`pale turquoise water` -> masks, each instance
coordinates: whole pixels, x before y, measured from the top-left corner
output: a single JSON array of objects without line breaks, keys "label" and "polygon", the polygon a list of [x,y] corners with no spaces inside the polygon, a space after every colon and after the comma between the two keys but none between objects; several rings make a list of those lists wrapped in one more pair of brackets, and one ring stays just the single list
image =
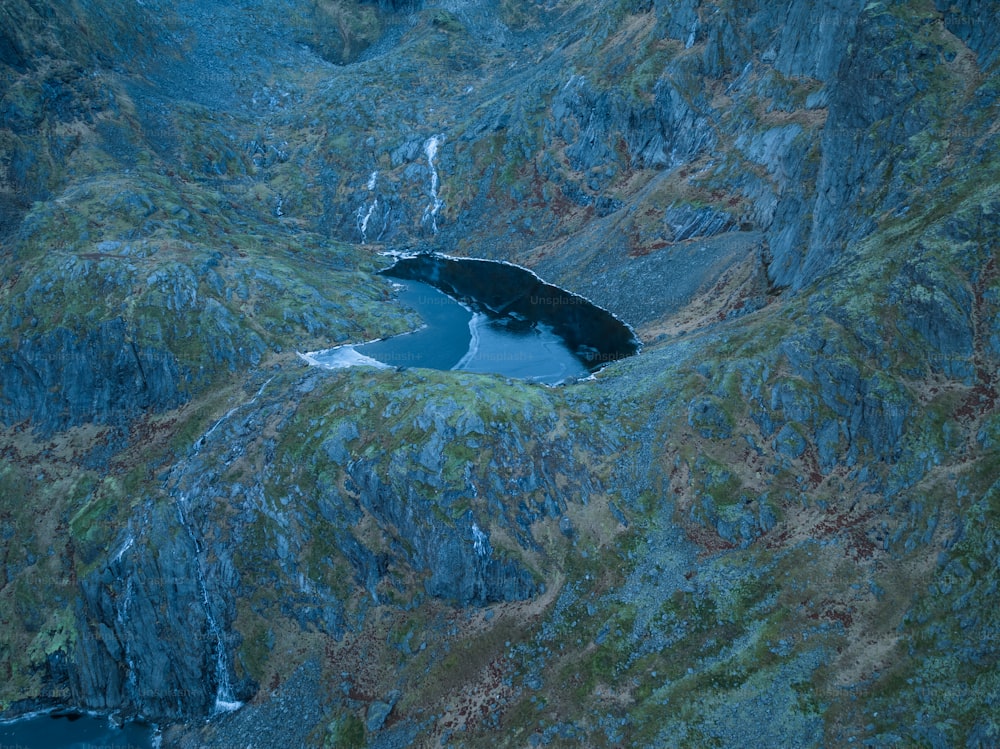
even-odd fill
[{"label": "pale turquoise water", "polygon": [[366,344],[337,348],[310,354],[312,362],[323,366],[336,367],[368,363],[399,367],[417,367],[499,374],[520,379],[552,384],[587,376],[590,372],[585,363],[572,352],[564,340],[549,327],[511,316],[497,317],[474,312],[434,287],[419,281],[394,279],[400,301],[417,312],[426,324],[419,330]]},{"label": "pale turquoise water", "polygon": [[353,347],[360,353],[391,366],[420,367],[447,370],[452,369],[468,352],[471,340],[470,323],[472,312],[439,290],[422,282],[405,280],[394,281],[398,286],[398,299],[416,311],[426,324],[422,329],[375,342]]},{"label": "pale turquoise water", "polygon": [[583,362],[571,352],[563,339],[546,326],[538,324],[526,328],[517,320],[509,318],[492,318],[476,313],[470,323],[472,338],[466,357],[456,365],[454,369],[473,372],[502,374],[514,378],[553,384],[588,376],[589,371]]}]

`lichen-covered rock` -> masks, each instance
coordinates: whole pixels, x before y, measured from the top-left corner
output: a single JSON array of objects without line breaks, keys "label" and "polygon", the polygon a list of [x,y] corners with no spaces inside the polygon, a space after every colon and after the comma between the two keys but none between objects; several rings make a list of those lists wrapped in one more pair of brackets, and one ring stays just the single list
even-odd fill
[{"label": "lichen-covered rock", "polygon": [[137,342],[124,320],[118,318],[85,331],[75,331],[59,328],[29,338],[23,337],[16,348],[0,355],[0,419],[7,424],[26,421],[45,435],[88,422],[108,423],[123,426],[146,410],[162,411],[176,406],[186,399],[183,390],[183,374],[175,358],[167,351]]},{"label": "lichen-covered rock", "polygon": [[732,422],[730,417],[724,412],[718,400],[707,396],[695,398],[688,406],[688,424],[697,429],[704,438],[726,439],[732,435]]},{"label": "lichen-covered rock", "polygon": [[[995,548],[1000,285],[997,280],[997,22],[984,3],[814,2],[721,4],[658,0],[559,3],[147,0],[143,5],[97,0],[72,8],[13,0],[0,39],[0,401],[0,700],[7,714],[64,704],[162,721],[165,745],[225,746],[251,735],[263,746],[342,744],[401,745],[741,745],[984,744],[996,733]],[[614,362],[591,380],[555,389],[454,371],[309,370],[294,353],[412,330],[421,323],[393,299],[380,250],[417,248],[515,261],[618,313],[646,339],[642,354]]]}]

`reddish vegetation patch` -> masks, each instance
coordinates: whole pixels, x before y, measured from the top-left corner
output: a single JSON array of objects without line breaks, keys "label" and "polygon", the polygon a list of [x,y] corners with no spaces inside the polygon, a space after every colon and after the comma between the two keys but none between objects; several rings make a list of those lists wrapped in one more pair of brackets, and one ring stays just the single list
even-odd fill
[{"label": "reddish vegetation patch", "polygon": [[969,422],[993,411],[996,407],[998,398],[996,378],[996,373],[989,356],[983,354],[984,345],[983,338],[984,331],[989,329],[988,321],[991,317],[991,312],[985,298],[985,292],[997,274],[995,258],[990,257],[974,286],[973,325],[974,335],[974,358],[976,369],[977,382],[956,412],[956,416],[960,421]]},{"label": "reddish vegetation patch", "polygon": [[703,549],[703,555],[710,555],[721,551],[730,550],[736,548],[736,544],[725,539],[713,530],[699,525],[687,524],[684,529],[688,538]]},{"label": "reddish vegetation patch", "polygon": [[371,668],[365,668],[366,660],[373,664],[377,663],[377,655],[385,646],[372,630],[367,629],[352,637],[346,637],[339,643],[330,637],[325,644],[325,672],[336,678],[345,673],[349,674],[349,698],[361,702],[371,702],[378,699],[379,686]]},{"label": "reddish vegetation patch", "polygon": [[634,258],[648,255],[655,251],[662,249],[671,245],[672,243],[662,240],[652,242],[645,244],[641,244],[637,241],[630,238],[629,245],[628,256]]},{"label": "reddish vegetation patch", "polygon": [[844,556],[856,562],[868,561],[879,555],[881,539],[876,522],[877,512],[876,508],[860,509],[852,505],[849,509],[833,507],[823,512],[817,508],[790,509],[785,521],[762,537],[759,542],[767,549],[777,549],[793,546],[806,540],[834,540],[837,546],[844,549]]},{"label": "reddish vegetation patch", "polygon": [[[176,431],[177,417],[162,419],[146,416],[131,422],[129,426],[129,441],[130,449],[126,450],[122,457],[112,463],[115,469],[126,471],[134,467],[137,461],[141,461],[140,452],[148,451],[151,445],[164,445]],[[112,434],[109,428],[102,433],[101,438],[105,444]],[[74,459],[80,456],[75,451]]]},{"label": "reddish vegetation patch", "polygon": [[81,258],[93,260],[99,260],[107,258],[121,260],[122,256],[107,253],[95,252],[89,252],[80,254]]},{"label": "reddish vegetation patch", "polygon": [[874,515],[874,511],[868,511],[856,514],[849,511],[829,515],[815,526],[814,530],[817,537],[845,537],[846,554],[856,561],[871,559],[875,554],[876,546],[868,536],[866,524]]},{"label": "reddish vegetation patch", "polygon": [[512,670],[510,663],[502,656],[498,656],[489,662],[480,673],[476,681],[460,692],[455,700],[448,708],[438,723],[438,729],[443,731],[468,730],[484,724],[490,724],[501,719],[514,694],[510,681]]},{"label": "reddish vegetation patch", "polygon": [[768,532],[762,537],[762,541],[764,548],[771,549],[781,548],[787,545],[792,536],[791,532],[788,528],[784,528],[778,531]]},{"label": "reddish vegetation patch", "polygon": [[[839,622],[845,630],[851,627],[854,622],[855,607],[846,604],[842,602],[830,598],[826,598],[820,602],[818,610],[807,614],[807,618],[817,621],[824,619],[830,621]],[[808,605],[807,600],[802,602],[803,607]]]},{"label": "reddish vegetation patch", "polygon": [[980,368],[976,371],[980,382],[972,388],[968,395],[956,411],[956,417],[959,421],[967,423],[976,419],[983,415],[991,412],[995,409],[997,394],[995,387],[989,381],[989,375],[985,370]]}]

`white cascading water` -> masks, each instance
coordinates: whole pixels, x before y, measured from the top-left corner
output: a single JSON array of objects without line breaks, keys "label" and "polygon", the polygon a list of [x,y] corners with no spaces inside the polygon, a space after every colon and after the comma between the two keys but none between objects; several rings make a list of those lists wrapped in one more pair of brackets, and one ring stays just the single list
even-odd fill
[{"label": "white cascading water", "polygon": [[474,549],[478,556],[488,556],[489,552],[488,539],[487,534],[481,530],[474,521],[471,528],[473,536]]},{"label": "white cascading water", "polygon": [[[133,597],[133,582],[130,576],[126,581],[126,589],[116,616],[124,636],[124,626],[128,620],[129,612]],[[137,676],[135,664],[131,649],[130,638],[123,636],[123,647],[127,669],[127,680],[133,692],[137,692]],[[134,537],[130,531],[126,540],[113,559],[114,564],[119,562],[134,543]]]},{"label": "white cascading water", "polygon": [[453,368],[455,370],[463,370],[478,356],[480,347],[480,328],[488,322],[488,316],[478,312],[473,312],[468,324],[470,333],[470,342],[467,352]]},{"label": "white cascading water", "polygon": [[242,407],[252,405],[262,394],[267,385],[273,380],[273,377],[264,382],[263,384],[255,395],[247,402],[234,406],[221,417],[198,439],[194,442],[193,451],[197,454],[205,444],[207,440],[216,430],[224,422],[234,413]]},{"label": "white cascading water", "polygon": [[236,699],[230,681],[224,641],[221,629],[212,612],[200,556],[201,545],[184,515],[184,506],[187,502],[187,496],[183,493],[176,503],[179,521],[191,539],[195,549],[197,580],[202,597],[208,627],[215,641],[216,668],[217,685],[213,713],[231,712],[241,707],[243,703]]},{"label": "white cascading water", "polygon": [[[365,205],[359,206],[357,213],[358,226],[361,236],[361,243],[365,244],[367,240],[367,230],[371,219],[378,207],[379,202],[376,196],[371,204],[367,206],[367,211]],[[371,172],[367,185],[367,190],[372,193],[377,185],[378,170]]]},{"label": "white cascading water", "polygon": [[[201,561],[201,545],[196,534],[185,518],[184,509],[187,502],[187,494],[182,494],[176,503],[179,521],[192,541],[195,551],[197,580],[202,597],[208,627],[215,641],[217,687],[214,708],[214,713],[231,712],[242,706],[242,702],[236,699],[230,681],[223,633],[211,609],[205,577]],[[210,427],[194,444],[194,452],[198,453],[213,433],[239,409],[251,405],[257,401],[273,378],[263,383],[255,395],[248,401],[233,407]]]},{"label": "white cascading water", "polygon": [[432,232],[436,234],[438,230],[436,221],[436,217],[439,211],[444,205],[438,194],[439,176],[435,166],[435,160],[438,148],[445,138],[441,133],[427,139],[424,144],[424,151],[427,157],[431,177],[430,192],[431,202],[425,210],[423,216],[422,223],[431,222]]},{"label": "white cascading water", "polygon": [[133,546],[135,540],[131,531],[130,531],[125,541],[115,555],[112,561],[114,563],[119,562],[126,552]]}]

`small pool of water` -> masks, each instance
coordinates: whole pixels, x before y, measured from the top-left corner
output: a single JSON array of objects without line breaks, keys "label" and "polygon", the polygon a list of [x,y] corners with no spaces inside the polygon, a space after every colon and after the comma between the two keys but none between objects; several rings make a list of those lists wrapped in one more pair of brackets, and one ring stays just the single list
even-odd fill
[{"label": "small pool of water", "polygon": [[641,345],[630,328],[607,311],[574,294],[546,283],[529,270],[509,263],[427,254],[404,257],[382,272],[395,281],[398,301],[417,312],[425,323],[419,330],[370,343],[347,345],[302,355],[308,363],[332,369],[352,366],[395,367],[418,367],[497,374],[551,385],[583,378],[610,362],[637,353]]},{"label": "small pool of water", "polygon": [[74,711],[55,711],[30,716],[10,722],[0,723],[0,747],[18,747],[22,749],[151,749],[153,745],[154,730],[150,725],[133,723],[117,728],[105,717]]}]

